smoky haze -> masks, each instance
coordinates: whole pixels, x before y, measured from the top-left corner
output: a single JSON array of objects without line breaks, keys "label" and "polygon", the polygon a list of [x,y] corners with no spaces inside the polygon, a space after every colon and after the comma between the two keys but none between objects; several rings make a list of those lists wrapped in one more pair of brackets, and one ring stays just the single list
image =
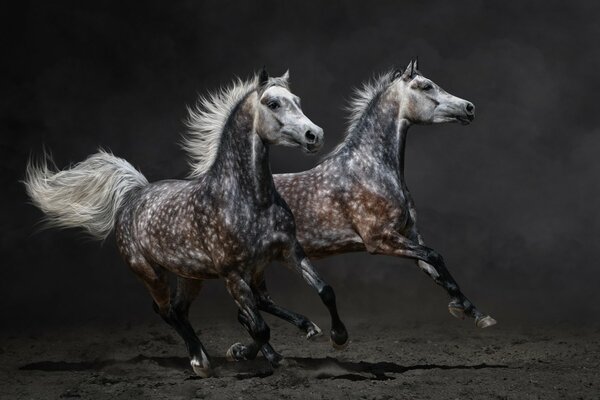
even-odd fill
[{"label": "smoky haze", "polygon": [[[596,97],[600,90],[599,67],[600,7],[597,2],[538,1],[529,2],[441,1],[419,2],[319,2],[315,1],[257,2],[110,2],[33,2],[21,4],[7,14],[2,99],[2,264],[0,278],[4,327],[154,319],[148,293],[119,258],[112,235],[103,245],[84,239],[78,231],[39,230],[42,213],[28,203],[21,183],[28,155],[42,153],[42,145],[52,151],[58,168],[81,160],[101,146],[130,161],[152,181],[187,176],[186,157],[178,145],[187,107],[200,95],[219,88],[238,76],[246,77],[264,65],[275,75],[290,69],[293,92],[301,97],[305,114],[325,130],[325,153],[342,140],[347,113],[342,109],[356,85],[392,67],[402,67],[418,55],[422,72],[449,92],[476,104],[476,119],[470,126],[444,125],[410,128],[405,174],[417,206],[420,230],[429,246],[439,251],[467,296],[502,323],[596,321],[600,310],[598,254],[599,232],[599,163],[600,135]],[[408,321],[414,318],[447,323],[446,295],[410,261],[363,254],[349,254],[316,261],[325,278],[336,288],[341,312],[348,320],[363,315],[395,315]],[[322,311],[317,296],[295,275],[277,264],[268,270],[269,287],[278,302],[306,313]],[[201,313],[235,319],[235,310],[220,282],[209,282],[196,303]],[[318,162],[297,149],[274,148],[270,159],[275,173],[306,170]]]}]

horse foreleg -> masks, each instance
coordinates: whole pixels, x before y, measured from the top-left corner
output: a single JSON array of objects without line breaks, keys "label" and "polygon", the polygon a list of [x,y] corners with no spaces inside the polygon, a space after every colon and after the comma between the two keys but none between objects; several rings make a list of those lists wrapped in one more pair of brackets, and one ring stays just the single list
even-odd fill
[{"label": "horse foreleg", "polygon": [[331,319],[331,329],[330,336],[333,347],[337,349],[341,349],[345,348],[348,342],[348,333],[338,314],[335,294],[333,288],[324,281],[319,275],[310,261],[307,257],[299,243],[297,241],[293,247],[287,260],[288,264],[298,271],[306,282],[317,291],[322,301],[328,309]]},{"label": "horse foreleg", "polygon": [[418,266],[439,285],[446,290],[451,299],[448,307],[451,314],[458,318],[464,318],[464,315],[474,318],[477,326],[481,328],[485,328],[496,324],[496,320],[491,317],[480,312],[475,306],[462,292],[458,284],[447,269],[442,256],[434,250],[423,245],[419,236],[420,243],[416,243],[395,232],[382,235],[378,237],[375,245],[368,246],[372,253],[390,255],[402,257],[413,258],[417,261]]},{"label": "horse foreleg", "polygon": [[316,337],[322,334],[321,330],[318,326],[303,315],[287,309],[275,303],[270,296],[267,290],[264,275],[262,273],[255,277],[255,281],[253,284],[253,288],[257,297],[258,306],[259,310],[269,313],[294,325],[307,334],[305,338],[310,339]]},{"label": "horse foreleg", "polygon": [[254,294],[250,286],[238,274],[231,274],[225,279],[227,288],[238,306],[238,321],[246,328],[253,340],[253,342],[247,345],[240,343],[233,344],[228,350],[226,356],[230,360],[235,361],[239,360],[254,359],[259,351],[264,348],[264,355],[270,361],[273,366],[277,366],[282,357],[268,344],[270,337],[270,329],[260,314]]}]

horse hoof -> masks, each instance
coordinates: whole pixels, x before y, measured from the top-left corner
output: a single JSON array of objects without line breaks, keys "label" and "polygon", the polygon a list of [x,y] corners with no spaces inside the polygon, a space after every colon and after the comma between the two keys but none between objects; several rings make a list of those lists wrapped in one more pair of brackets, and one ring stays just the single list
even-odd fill
[{"label": "horse hoof", "polygon": [[307,330],[306,339],[309,340],[318,337],[322,335],[322,331],[321,330],[316,324],[312,323],[310,324],[312,324]]},{"label": "horse hoof", "polygon": [[464,320],[465,318],[465,312],[464,307],[458,304],[454,303],[450,303],[448,306],[449,313],[454,317],[458,319]]},{"label": "horse hoof", "polygon": [[196,375],[202,378],[207,378],[212,376],[212,370],[207,360],[202,360],[205,361],[204,363],[196,358],[193,358],[190,362],[191,366],[193,370]]},{"label": "horse hoof", "polygon": [[283,366],[287,366],[288,365],[288,361],[282,356],[278,354],[278,355],[277,359],[273,360],[269,360],[270,365],[275,369]]},{"label": "horse hoof", "polygon": [[494,325],[498,322],[496,320],[489,316],[485,316],[476,319],[476,326],[480,328],[486,328]]},{"label": "horse hoof", "polygon": [[229,361],[239,361],[245,359],[243,355],[244,352],[246,348],[243,344],[238,342],[239,343],[235,343],[227,350],[226,355],[226,359]]},{"label": "horse hoof", "polygon": [[276,352],[273,352],[273,353],[266,355],[266,357],[273,368],[277,368],[282,365],[283,365],[285,361],[284,357],[280,354]]},{"label": "horse hoof", "polygon": [[346,349],[347,348],[349,344],[349,340],[346,340],[344,343],[340,344],[336,343],[333,339],[330,338],[330,342],[332,346],[335,350],[341,351]]},{"label": "horse hoof", "polygon": [[345,349],[348,345],[349,340],[348,333],[345,327],[343,325],[335,329],[331,329],[330,336],[330,340],[333,347],[337,350],[341,350]]}]

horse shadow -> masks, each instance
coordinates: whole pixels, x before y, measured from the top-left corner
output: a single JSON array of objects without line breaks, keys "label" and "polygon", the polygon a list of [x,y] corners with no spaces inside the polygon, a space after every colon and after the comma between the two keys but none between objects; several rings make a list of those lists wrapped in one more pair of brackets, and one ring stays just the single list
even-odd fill
[{"label": "horse shadow", "polygon": [[[231,362],[222,357],[213,357],[211,360],[216,378],[231,377],[239,380],[257,378],[266,378],[282,371],[303,375],[310,378],[319,379],[341,379],[354,381],[371,380],[393,380],[397,377],[389,374],[401,374],[415,370],[470,370],[508,368],[508,365],[490,364],[485,363],[470,365],[423,364],[407,365],[402,365],[392,362],[343,361],[332,357],[317,358],[297,357],[287,357],[280,367],[275,369],[263,358],[258,358],[254,360]],[[21,366],[19,370],[32,370],[53,372],[66,371],[98,371],[110,366],[121,364],[138,364],[144,362],[151,362],[161,367],[180,370],[191,374],[185,380],[202,379],[192,374],[188,358],[173,356],[148,356],[140,354],[132,358],[123,360],[111,359],[72,362],[64,361],[42,361],[31,363]]]}]

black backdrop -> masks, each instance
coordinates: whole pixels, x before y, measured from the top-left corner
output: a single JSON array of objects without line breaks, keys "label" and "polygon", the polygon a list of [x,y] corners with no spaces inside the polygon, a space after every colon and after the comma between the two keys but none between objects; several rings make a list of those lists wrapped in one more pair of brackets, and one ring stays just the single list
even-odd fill
[{"label": "black backdrop", "polygon": [[[379,1],[375,2],[301,1],[257,2],[192,1],[180,2],[22,2],[11,8],[3,7],[1,127],[2,193],[0,282],[2,326],[21,327],[94,322],[108,323],[153,318],[147,293],[119,259],[111,236],[103,245],[85,240],[77,231],[37,231],[42,214],[28,203],[21,183],[28,155],[49,147],[59,167],[81,160],[101,145],[136,165],[152,180],[186,176],[186,160],[177,143],[184,128],[185,106],[193,103],[198,93],[214,90],[237,75],[247,76],[265,64],[273,74],[290,69],[293,91],[302,97],[305,114],[325,129],[327,151],[340,141],[345,125],[344,103],[357,84],[393,66],[403,66],[418,54],[422,72],[452,93],[472,101],[477,107],[476,121],[468,127],[453,125],[411,128],[408,142],[406,175],[419,210],[419,225],[429,245],[441,252],[466,294],[503,323],[589,321],[599,316],[598,217],[600,131],[598,126],[600,8],[597,2],[536,1],[531,2],[443,1]],[[340,306],[345,317],[391,313],[399,318],[445,321],[445,295],[409,261],[360,254],[339,256],[317,262],[322,272],[338,291]],[[270,288],[281,302],[306,311],[318,308],[318,298],[296,277],[279,266],[270,269]],[[201,295],[199,310],[234,319],[233,307],[219,282],[213,282]],[[297,171],[311,167],[319,158],[303,156],[298,150],[275,149],[271,154],[274,172]]]}]

